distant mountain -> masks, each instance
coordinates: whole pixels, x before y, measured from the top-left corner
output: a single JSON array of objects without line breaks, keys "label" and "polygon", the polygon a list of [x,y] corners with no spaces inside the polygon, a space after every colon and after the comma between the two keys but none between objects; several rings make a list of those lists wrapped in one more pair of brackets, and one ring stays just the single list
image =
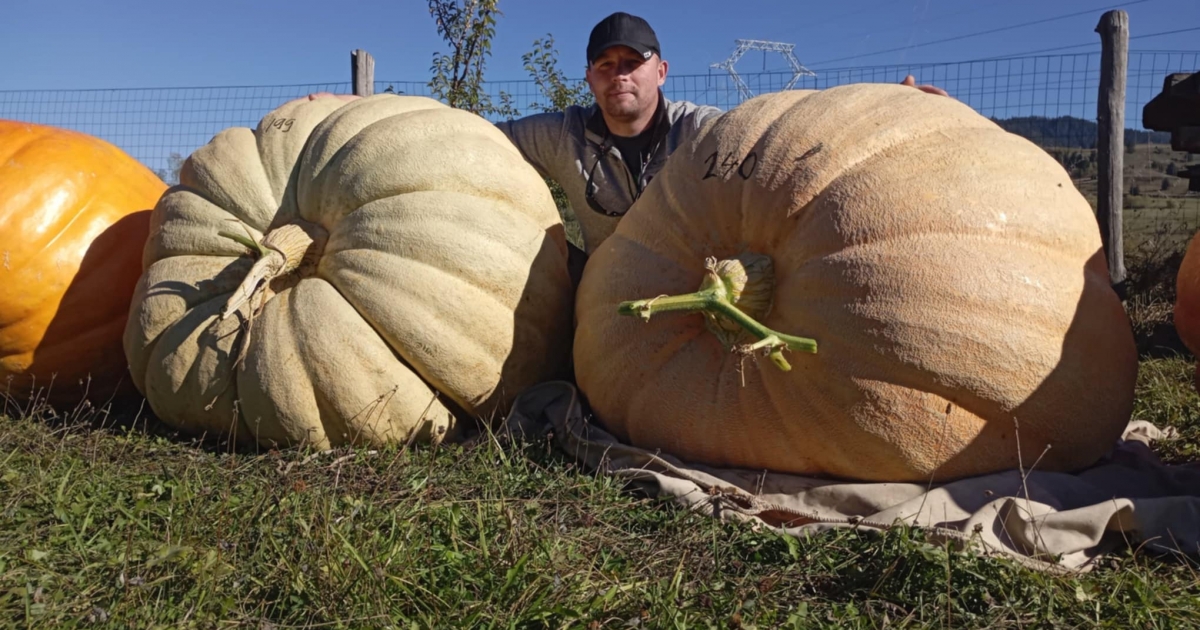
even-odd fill
[{"label": "distant mountain", "polygon": [[[1022,136],[1043,147],[1095,148],[1097,136],[1097,123],[1069,116],[1051,118],[1035,116],[992,120],[1007,131]],[[1170,143],[1170,134],[1165,132],[1140,131],[1127,128],[1125,132],[1125,144]]]}]

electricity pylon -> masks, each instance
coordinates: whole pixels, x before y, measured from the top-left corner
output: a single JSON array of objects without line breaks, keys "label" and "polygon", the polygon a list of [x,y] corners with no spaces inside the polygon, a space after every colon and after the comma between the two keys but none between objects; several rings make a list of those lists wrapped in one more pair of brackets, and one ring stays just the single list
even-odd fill
[{"label": "electricity pylon", "polygon": [[743,100],[752,98],[754,94],[736,71],[735,64],[747,51],[756,50],[780,53],[791,66],[793,75],[783,89],[787,90],[791,88],[801,76],[817,76],[814,72],[803,66],[794,54],[794,44],[759,40],[751,40],[739,39],[735,40],[736,48],[730,57],[722,62],[711,64],[712,68],[726,70],[732,78]]}]

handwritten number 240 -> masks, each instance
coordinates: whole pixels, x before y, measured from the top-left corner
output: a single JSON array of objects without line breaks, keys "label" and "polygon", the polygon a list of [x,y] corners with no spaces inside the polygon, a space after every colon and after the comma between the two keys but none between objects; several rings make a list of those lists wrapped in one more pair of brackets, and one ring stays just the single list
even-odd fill
[{"label": "handwritten number 240", "polygon": [[717,152],[713,152],[704,160],[708,167],[706,173],[701,180],[716,177],[726,178],[734,169],[743,180],[750,179],[757,165],[757,156],[756,152],[751,152],[743,159],[739,161],[735,153],[727,153],[722,159]]}]

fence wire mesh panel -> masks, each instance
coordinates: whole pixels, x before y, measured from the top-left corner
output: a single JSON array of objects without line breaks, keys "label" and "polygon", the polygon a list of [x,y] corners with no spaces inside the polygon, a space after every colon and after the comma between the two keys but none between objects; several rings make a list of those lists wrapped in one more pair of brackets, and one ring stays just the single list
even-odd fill
[{"label": "fence wire mesh panel", "polygon": [[170,179],[181,160],[221,131],[231,127],[255,127],[265,114],[286,101],[316,92],[349,93],[351,85],[347,82],[272,86],[20,91],[0,91],[0,118],[49,125],[87,133],[113,143],[166,179]]},{"label": "fence wire mesh panel", "polygon": [[[815,76],[802,76],[794,81],[791,71],[769,69],[732,75],[715,69],[705,74],[668,76],[663,92],[668,98],[732,109],[749,97],[788,89],[822,89],[854,83],[897,83],[911,73],[919,84],[933,84],[1013,132],[1025,136],[1055,156],[1070,172],[1078,188],[1095,204],[1097,167],[1095,122],[1100,75],[1100,52],[975,60],[947,63],[818,69]],[[267,112],[288,100],[316,92],[350,93],[351,82],[264,86],[90,90],[0,91],[0,117],[78,130],[111,141],[171,182],[183,158],[227,127],[254,127]],[[1128,57],[1125,176],[1125,251],[1177,247],[1200,227],[1200,195],[1187,192],[1187,181],[1174,175],[1195,157],[1170,150],[1168,134],[1143,130],[1141,108],[1160,91],[1167,73],[1200,71],[1200,51],[1131,51]],[[491,120],[546,111],[549,101],[533,80],[487,82],[485,91],[492,104],[509,112],[484,114]],[[374,91],[431,96],[428,81],[376,81]]]}]

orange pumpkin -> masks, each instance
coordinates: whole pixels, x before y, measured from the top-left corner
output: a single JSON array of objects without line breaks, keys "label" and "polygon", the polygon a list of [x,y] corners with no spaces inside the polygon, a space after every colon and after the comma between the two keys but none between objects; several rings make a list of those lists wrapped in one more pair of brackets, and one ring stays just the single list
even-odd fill
[{"label": "orange pumpkin", "polygon": [[609,238],[590,256],[578,292],[574,358],[578,384],[599,421],[617,437],[643,449],[658,449],[693,463],[877,481],[947,480],[1011,469],[1073,471],[1091,465],[1110,450],[1130,420],[1138,363],[1130,322],[1109,280],[1094,213],[1065,170],[1037,145],[1004,130],[959,101],[896,85],[855,84],[818,91],[787,91],[756,97],[723,115],[675,153]]},{"label": "orange pumpkin", "polygon": [[80,132],[24,122],[0,120],[0,288],[0,391],[21,402],[43,397],[55,406],[74,405],[85,399],[98,403],[133,389],[122,385],[130,382],[122,345],[122,335],[133,290],[141,272],[141,254],[148,234],[150,210],[167,187],[154,173],[114,145]]},{"label": "orange pumpkin", "polygon": [[[1192,353],[1200,356],[1200,233],[1196,233],[1189,241],[1176,278],[1176,300],[1174,308],[1173,319],[1177,333],[1184,344]],[[1200,363],[1197,363],[1194,374],[1194,385],[1200,392]]]}]

